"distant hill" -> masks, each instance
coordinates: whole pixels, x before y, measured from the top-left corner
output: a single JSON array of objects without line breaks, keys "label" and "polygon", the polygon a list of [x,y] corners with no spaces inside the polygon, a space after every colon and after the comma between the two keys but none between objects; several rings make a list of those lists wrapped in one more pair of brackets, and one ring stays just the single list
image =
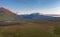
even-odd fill
[{"label": "distant hill", "polygon": [[20,17],[24,19],[41,19],[52,18],[52,16],[42,15],[41,15],[38,13],[31,13],[33,14],[22,15],[18,15],[18,17]]},{"label": "distant hill", "polygon": [[[51,15],[41,15],[38,13],[34,13],[32,14],[20,15],[17,16],[23,19],[29,23],[33,23],[37,25],[37,24],[41,25],[39,24],[48,24],[52,25],[54,23],[60,22],[60,17],[54,17]],[[54,14],[54,16],[55,16],[55,15]]]}]

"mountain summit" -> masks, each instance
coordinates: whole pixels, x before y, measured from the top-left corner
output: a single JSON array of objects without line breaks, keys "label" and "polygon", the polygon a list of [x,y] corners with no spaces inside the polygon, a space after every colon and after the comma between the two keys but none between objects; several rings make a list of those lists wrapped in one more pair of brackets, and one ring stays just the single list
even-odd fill
[{"label": "mountain summit", "polygon": [[11,15],[17,15],[15,14],[9,10],[5,8],[1,7],[0,8],[0,13],[3,12],[6,14]]},{"label": "mountain summit", "polygon": [[8,21],[17,20],[17,15],[12,12],[9,10],[5,8],[1,7],[0,8],[0,21]]}]

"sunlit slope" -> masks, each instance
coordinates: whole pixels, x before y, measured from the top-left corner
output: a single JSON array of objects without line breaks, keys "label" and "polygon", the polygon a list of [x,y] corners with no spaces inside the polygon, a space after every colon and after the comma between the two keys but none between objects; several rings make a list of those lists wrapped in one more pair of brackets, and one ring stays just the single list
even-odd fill
[{"label": "sunlit slope", "polygon": [[17,20],[18,19],[16,15],[16,14],[13,13],[7,9],[3,8],[0,8],[0,21],[6,21]]}]

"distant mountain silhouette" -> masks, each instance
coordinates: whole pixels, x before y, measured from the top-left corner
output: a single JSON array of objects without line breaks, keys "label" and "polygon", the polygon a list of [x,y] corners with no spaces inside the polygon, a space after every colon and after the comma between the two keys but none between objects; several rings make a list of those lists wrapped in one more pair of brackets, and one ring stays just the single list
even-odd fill
[{"label": "distant mountain silhouette", "polygon": [[[41,20],[43,21],[46,20],[50,21],[59,22],[60,22],[60,17],[52,17],[57,15],[41,15],[38,13],[32,13],[32,14],[20,15],[17,16],[19,17],[26,20],[27,21],[31,21],[31,22],[35,20],[42,21]],[[36,21],[36,22],[37,22],[38,21]]]},{"label": "distant mountain silhouette", "polygon": [[38,13],[33,13],[31,14],[27,15],[29,14],[25,15],[20,15],[18,16],[24,19],[43,19],[48,18],[52,18],[52,16],[42,15],[41,15]]}]

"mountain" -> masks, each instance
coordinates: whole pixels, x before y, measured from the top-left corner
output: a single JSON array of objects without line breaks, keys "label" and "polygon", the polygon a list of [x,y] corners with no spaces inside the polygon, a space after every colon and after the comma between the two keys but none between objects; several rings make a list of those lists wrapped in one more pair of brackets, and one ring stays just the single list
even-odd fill
[{"label": "mountain", "polygon": [[60,17],[60,14],[45,14],[48,16],[56,17]]},{"label": "mountain", "polygon": [[50,15],[52,14],[48,15],[42,15],[38,13],[32,13],[32,14],[20,15],[17,16],[23,19],[29,23],[41,24],[48,23],[48,25],[50,21],[52,23],[56,22],[60,22],[60,17],[52,17],[54,16],[58,16],[56,15]]},{"label": "mountain", "polygon": [[5,8],[1,7],[0,8],[0,21],[8,21],[17,20],[18,19],[16,14]]},{"label": "mountain", "polygon": [[41,15],[38,13],[32,13],[32,14],[20,15],[17,16],[20,17],[24,19],[41,19],[52,18],[52,16],[42,15]]},{"label": "mountain", "polygon": [[[2,7],[0,7],[0,13],[3,12],[6,14],[10,15],[14,15],[14,13],[7,9]],[[16,15],[16,14],[15,13],[15,15]]]}]

